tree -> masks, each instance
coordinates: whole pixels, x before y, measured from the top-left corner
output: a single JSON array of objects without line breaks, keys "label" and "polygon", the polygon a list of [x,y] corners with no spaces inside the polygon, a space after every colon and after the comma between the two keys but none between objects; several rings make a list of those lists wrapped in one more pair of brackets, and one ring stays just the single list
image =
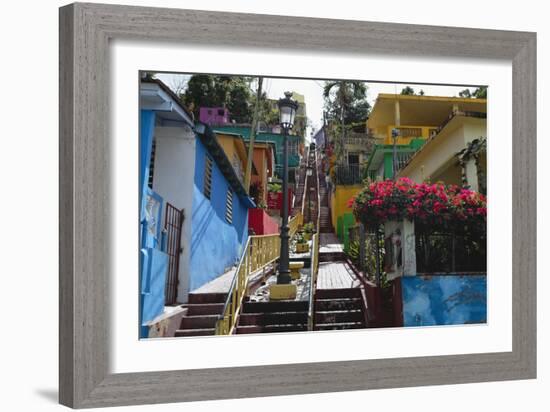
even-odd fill
[{"label": "tree", "polygon": [[469,98],[486,99],[487,97],[487,87],[485,86],[481,86],[477,88],[472,92],[471,93],[470,89],[465,89],[460,92],[459,91],[459,96],[463,98]]},{"label": "tree", "polygon": [[337,155],[342,156],[344,141],[346,130],[346,124],[362,123],[363,126],[369,114],[370,106],[366,99],[366,94],[367,88],[364,82],[356,81],[326,81],[324,87],[323,92],[323,96],[325,100],[325,107],[327,110],[329,118],[338,118],[341,130],[341,141]]},{"label": "tree", "polygon": [[477,88],[476,89],[473,93],[473,97],[482,99],[486,99],[487,97],[487,87],[485,86],[481,86]]},{"label": "tree", "polygon": [[462,98],[471,98],[472,96],[472,95],[469,89],[465,89],[459,92],[459,96]]},{"label": "tree", "polygon": [[415,93],[414,89],[409,86],[406,86],[406,87],[402,89],[400,94],[403,95],[414,95]]},{"label": "tree", "polygon": [[220,76],[204,74],[192,75],[187,84],[187,89],[180,97],[192,112],[198,117],[200,107],[224,107],[228,109],[232,118],[239,123],[246,123],[251,121],[252,113],[252,107],[251,102],[252,94],[250,86],[251,79],[243,76]]}]

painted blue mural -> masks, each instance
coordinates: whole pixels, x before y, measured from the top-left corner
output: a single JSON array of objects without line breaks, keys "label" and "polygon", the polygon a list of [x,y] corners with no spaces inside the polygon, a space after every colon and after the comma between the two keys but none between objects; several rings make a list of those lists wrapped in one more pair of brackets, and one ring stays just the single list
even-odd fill
[{"label": "painted blue mural", "polygon": [[487,280],[485,275],[435,275],[431,276],[409,276],[401,278],[403,305],[403,326],[411,326],[453,325],[458,324],[485,323],[487,318]]},{"label": "painted blue mural", "polygon": [[[190,264],[190,292],[221,275],[229,268],[238,262],[248,235],[248,203],[234,192],[216,163],[213,161],[211,195],[209,200],[203,193],[206,156],[210,156],[198,137],[196,143],[196,153],[193,195],[192,226]],[[228,189],[233,191],[232,223],[228,223],[226,219],[226,198]]]}]

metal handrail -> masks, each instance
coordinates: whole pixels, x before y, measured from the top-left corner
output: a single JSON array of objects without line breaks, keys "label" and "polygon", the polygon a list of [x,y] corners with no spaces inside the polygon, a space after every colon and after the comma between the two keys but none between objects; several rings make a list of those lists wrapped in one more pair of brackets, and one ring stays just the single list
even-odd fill
[{"label": "metal handrail", "polygon": [[310,149],[311,148],[307,147],[306,164],[306,168],[304,172],[305,176],[304,177],[304,183],[302,196],[301,203],[301,214],[304,215],[305,211],[305,203],[307,188],[308,177],[307,174],[307,168],[309,161]]},{"label": "metal handrail", "polygon": [[316,232],[312,238],[312,242],[310,262],[310,282],[309,297],[308,320],[308,330],[312,331],[314,327],[315,305],[315,293],[319,264],[320,236],[320,218],[321,212],[320,194],[319,171],[319,166],[317,162],[317,152],[315,152],[315,159],[317,195],[318,208],[317,213]]},{"label": "metal handrail", "polygon": [[313,330],[314,326],[315,302],[315,291],[317,280],[319,264],[319,252],[320,244],[319,234],[318,232],[313,235],[312,240],[311,254],[310,279],[309,299],[308,318],[308,330]]},{"label": "metal handrail", "polygon": [[[234,333],[248,286],[250,275],[270,264],[274,262],[279,258],[280,244],[280,238],[279,234],[273,234],[269,235],[259,235],[249,236],[246,243],[230,287],[224,306],[222,313],[216,324],[215,331],[216,335],[229,335]],[[299,213],[290,220],[289,225],[289,231],[290,237],[294,235],[303,220],[303,216]]]}]

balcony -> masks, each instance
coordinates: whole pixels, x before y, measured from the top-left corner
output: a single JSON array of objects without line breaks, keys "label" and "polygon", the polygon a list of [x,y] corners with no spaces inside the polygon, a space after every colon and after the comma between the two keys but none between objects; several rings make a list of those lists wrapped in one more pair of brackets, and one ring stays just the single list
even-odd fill
[{"label": "balcony", "polygon": [[334,166],[334,176],[333,174],[334,183],[338,185],[354,185],[361,184],[368,175],[366,167],[358,164],[353,164],[349,165],[338,165]]},{"label": "balcony", "polygon": [[419,139],[427,139],[436,134],[438,130],[437,126],[405,126],[388,125],[386,131],[384,140],[384,144],[388,145],[393,143],[392,132],[395,128],[399,131],[399,135],[397,139],[397,145],[408,145],[412,140]]}]

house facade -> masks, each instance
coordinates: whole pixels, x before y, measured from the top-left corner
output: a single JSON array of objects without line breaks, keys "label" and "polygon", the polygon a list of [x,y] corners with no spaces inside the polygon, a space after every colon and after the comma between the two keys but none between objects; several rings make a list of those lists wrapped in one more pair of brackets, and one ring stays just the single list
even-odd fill
[{"label": "house facade", "polygon": [[393,157],[395,152],[397,170],[402,169],[412,156],[423,146],[426,141],[439,134],[444,125],[452,118],[454,113],[486,113],[486,100],[469,98],[432,96],[380,94],[377,99],[367,122],[368,129],[375,139],[376,144],[368,160],[366,174],[373,179],[385,179],[393,177]]},{"label": "house facade", "polygon": [[248,196],[237,173],[211,129],[206,125],[194,122],[192,113],[180,104],[178,97],[160,81],[143,79],[140,86],[140,168],[139,172],[140,192],[140,323],[142,327],[141,336],[147,336],[147,326],[163,315],[167,306],[186,302],[190,292],[229,270],[239,257],[248,235],[248,209],[255,205]]},{"label": "house facade", "polygon": [[[265,132],[258,132],[255,137],[255,143],[271,143],[275,145],[275,174],[281,175],[280,174],[282,170],[283,146],[284,136],[279,133]],[[303,137],[295,135],[288,135],[288,154],[289,178],[292,183],[295,179],[295,174],[299,166],[300,160],[300,150],[302,143]],[[229,132],[241,135],[247,143],[250,141],[250,126],[227,125],[225,126],[215,126],[213,130],[217,133]]]},{"label": "house facade", "polygon": [[[379,94],[367,121],[367,126],[369,139],[364,140],[365,144],[374,142],[367,157],[356,156],[351,163],[349,157],[351,146],[347,146],[348,159],[346,164],[340,171],[336,165],[331,176],[334,186],[331,196],[331,217],[338,236],[346,246],[348,229],[356,224],[348,200],[361,191],[363,179],[381,180],[393,178],[395,168],[399,176],[406,176],[420,182],[430,179],[432,181],[445,179],[449,183],[461,184],[462,168],[473,182],[478,169],[474,164],[480,164],[479,168],[483,174],[485,158],[482,152],[478,157],[464,155],[464,168],[458,165],[457,153],[476,138],[486,136],[486,99],[480,99],[433,96]],[[413,161],[417,153],[419,157]]]},{"label": "house facade", "polygon": [[260,191],[260,199],[263,205],[267,205],[267,192],[268,194],[267,186],[270,179],[274,177],[275,173],[275,150],[276,152],[275,144],[271,142],[255,142],[253,153],[253,163],[257,172],[251,175],[251,183],[259,185]]},{"label": "house facade", "polygon": [[230,123],[230,114],[227,108],[221,107],[199,107],[199,122],[210,125],[224,125]]}]

